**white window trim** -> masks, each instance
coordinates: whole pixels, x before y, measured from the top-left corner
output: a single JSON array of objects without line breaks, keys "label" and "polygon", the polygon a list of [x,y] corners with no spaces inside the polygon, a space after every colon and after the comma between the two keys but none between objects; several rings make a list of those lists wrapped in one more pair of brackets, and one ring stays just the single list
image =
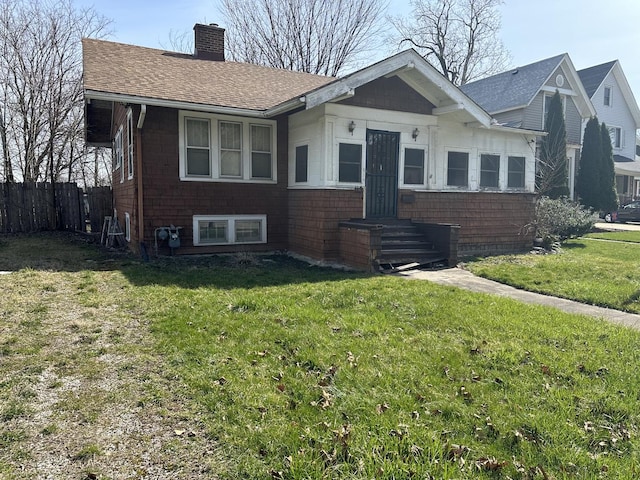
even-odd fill
[{"label": "white window trim", "polygon": [[[339,186],[350,187],[359,187],[364,185],[366,180],[366,142],[345,138],[336,138],[335,149],[335,162],[334,166],[335,170],[335,181]],[[340,144],[342,143],[346,144],[361,145],[361,165],[360,182],[342,182],[339,180],[340,176]]]},{"label": "white window trim", "polygon": [[[428,146],[423,144],[422,145],[413,143],[400,144],[400,168],[399,175],[401,176],[400,181],[401,188],[414,189],[426,188],[427,180]],[[405,155],[406,149],[423,150],[424,154],[423,163],[423,179],[422,183],[416,184],[407,184],[404,177],[405,171]]]},{"label": "white window trim", "polygon": [[[246,170],[243,159],[243,150],[245,134],[243,123],[237,121],[219,120],[216,122],[216,126],[218,145],[217,150],[219,175],[221,179],[243,179],[245,175],[243,175]],[[221,166],[222,152],[223,148],[219,140],[221,135],[222,123],[240,126],[240,150],[228,148],[224,149],[229,152],[240,152],[240,175],[225,175],[221,173]],[[210,163],[212,159],[210,155]]]},{"label": "white window trim", "polygon": [[[222,215],[193,215],[193,242],[194,246],[216,246],[235,245],[262,244],[267,243],[267,215],[234,215],[230,216]],[[199,221],[228,221],[228,229],[229,241],[225,243],[201,243],[199,236]],[[254,242],[237,242],[235,239],[235,222],[239,220],[247,220],[251,221],[258,220],[261,222],[261,240]]]},{"label": "white window trim", "polygon": [[[445,149],[444,164],[444,190],[463,190],[472,191],[472,177],[473,179],[472,170],[473,153],[471,149],[450,147]],[[465,186],[451,185],[448,184],[448,158],[449,152],[461,153],[465,153],[468,155],[467,170],[467,183]],[[476,184],[479,184],[479,178]],[[477,158],[479,162],[479,154]]]},{"label": "white window trim", "polygon": [[128,242],[132,241],[131,240],[131,227],[130,214],[127,212],[125,212],[125,240]]},{"label": "white window trim", "polygon": [[127,114],[127,164],[128,180],[133,179],[134,175],[133,171],[134,161],[133,154],[134,156],[134,135],[132,113],[132,109],[128,109]]},{"label": "white window trim", "polygon": [[[618,150],[622,150],[625,146],[625,132],[623,128],[618,126],[611,125],[607,125],[609,132],[613,149]],[[620,145],[616,147],[615,140],[615,133],[616,129],[620,131]]]},{"label": "white window trim", "polygon": [[253,148],[253,144],[251,134],[251,129],[253,126],[262,127],[269,126],[263,123],[259,123],[252,121],[248,126],[249,137],[248,141],[249,147],[248,151],[249,157],[249,175],[252,180],[272,180],[264,177],[255,177],[253,174],[253,153],[265,154],[270,153],[271,155],[271,160],[272,178],[273,176],[273,170],[275,162],[274,154],[275,142],[276,136],[275,138],[274,131],[275,127],[270,126],[271,135],[272,136],[271,143],[272,150],[271,152],[255,150]]},{"label": "white window trim", "polygon": [[[210,182],[249,183],[273,184],[277,183],[277,122],[273,120],[263,120],[241,117],[211,114],[201,112],[179,111],[179,177],[181,181]],[[186,157],[185,120],[188,118],[209,120],[210,138],[210,175],[204,176],[186,175]],[[242,149],[241,158],[242,177],[220,176],[220,156],[219,121],[242,124]],[[270,126],[272,137],[272,178],[251,178],[251,125]]]},{"label": "white window trim", "polygon": [[121,124],[115,136],[114,141],[114,145],[116,165],[115,164],[114,172],[121,168],[120,181],[121,183],[124,182],[124,167],[123,136],[123,128]]},{"label": "white window trim", "polygon": [[[614,106],[613,105],[613,87],[610,85],[605,85],[603,89],[603,106],[610,107]],[[605,90],[608,89],[609,91],[609,104],[604,103],[605,98]]]}]

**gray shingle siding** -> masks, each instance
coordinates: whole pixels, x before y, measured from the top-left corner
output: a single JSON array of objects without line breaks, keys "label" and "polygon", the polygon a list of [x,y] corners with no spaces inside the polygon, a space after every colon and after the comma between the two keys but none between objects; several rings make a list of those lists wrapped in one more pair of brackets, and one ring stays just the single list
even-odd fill
[{"label": "gray shingle siding", "polygon": [[[550,76],[544,86],[550,87],[555,89],[558,88],[571,88],[568,84],[566,72],[559,66]],[[565,78],[565,83],[561,86],[556,85],[556,77],[560,74]]]},{"label": "gray shingle siding", "polygon": [[581,140],[582,120],[579,112],[572,98],[567,98],[566,102],[565,123],[568,143],[580,144]]},{"label": "gray shingle siding", "polygon": [[526,129],[542,130],[544,126],[542,118],[543,114],[543,98],[544,94],[543,92],[539,92],[531,103],[524,110],[523,123],[522,127]]},{"label": "gray shingle siding", "polygon": [[524,109],[518,109],[506,112],[500,113],[492,116],[501,124],[504,124],[513,127],[522,127],[523,113]]}]

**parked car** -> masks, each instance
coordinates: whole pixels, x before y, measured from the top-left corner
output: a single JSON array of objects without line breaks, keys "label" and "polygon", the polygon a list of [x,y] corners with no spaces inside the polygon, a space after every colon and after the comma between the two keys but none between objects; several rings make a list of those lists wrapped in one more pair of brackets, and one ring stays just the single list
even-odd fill
[{"label": "parked car", "polygon": [[635,222],[640,222],[640,201],[634,201],[620,207],[617,211],[605,214],[604,218],[606,222],[619,222],[623,223],[628,221]]}]

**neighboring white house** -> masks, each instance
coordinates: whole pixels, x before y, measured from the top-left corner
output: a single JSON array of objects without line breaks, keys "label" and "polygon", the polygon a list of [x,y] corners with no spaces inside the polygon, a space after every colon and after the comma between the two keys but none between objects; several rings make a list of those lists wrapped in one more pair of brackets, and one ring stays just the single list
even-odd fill
[{"label": "neighboring white house", "polygon": [[612,142],[616,176],[616,187],[619,203],[626,203],[640,194],[640,162],[636,161],[636,131],[640,125],[640,110],[618,60],[614,60],[606,63],[578,71],[581,81],[595,108],[599,121],[605,123],[609,129]]},{"label": "neighboring white house", "polygon": [[567,137],[567,153],[569,168],[569,183],[570,195],[573,199],[577,163],[582,141],[583,123],[596,114],[595,110],[588,96],[568,54],[562,54],[524,66],[518,67],[502,73],[463,85],[461,89],[501,124],[512,127],[543,131],[550,98],[558,91],[562,99]]}]

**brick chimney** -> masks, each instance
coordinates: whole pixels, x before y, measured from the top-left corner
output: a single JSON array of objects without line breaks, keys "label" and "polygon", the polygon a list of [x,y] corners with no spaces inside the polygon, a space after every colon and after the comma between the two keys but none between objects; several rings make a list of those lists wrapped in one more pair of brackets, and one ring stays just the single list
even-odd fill
[{"label": "brick chimney", "polygon": [[216,24],[205,25],[201,24],[197,24],[194,26],[195,36],[195,56],[200,59],[219,61],[224,61],[224,35],[225,29],[221,28]]}]

